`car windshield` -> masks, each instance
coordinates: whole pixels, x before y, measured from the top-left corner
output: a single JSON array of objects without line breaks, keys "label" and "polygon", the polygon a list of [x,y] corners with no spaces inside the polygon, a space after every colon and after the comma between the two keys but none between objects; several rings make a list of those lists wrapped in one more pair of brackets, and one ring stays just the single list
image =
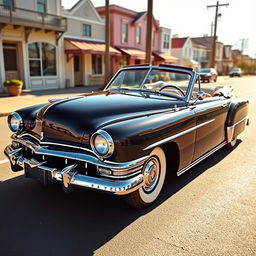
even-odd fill
[{"label": "car windshield", "polygon": [[190,74],[188,73],[171,70],[153,68],[149,73],[149,69],[127,69],[121,70],[115,78],[108,87],[107,89],[110,90],[116,89],[121,90],[140,91],[152,93],[160,95],[173,97],[178,98],[184,97],[186,95],[190,79]]},{"label": "car windshield", "polygon": [[206,68],[204,68],[199,71],[202,73],[209,73],[210,71],[210,69]]}]

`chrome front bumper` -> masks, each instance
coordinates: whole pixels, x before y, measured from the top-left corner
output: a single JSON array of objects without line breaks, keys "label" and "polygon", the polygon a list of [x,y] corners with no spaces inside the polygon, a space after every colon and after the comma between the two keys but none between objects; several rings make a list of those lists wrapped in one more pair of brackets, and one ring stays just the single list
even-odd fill
[{"label": "chrome front bumper", "polygon": [[[46,161],[42,161],[40,162],[32,158],[28,159],[24,156],[22,147],[15,148],[13,145],[9,145],[5,148],[4,153],[9,159],[12,166],[20,167],[20,169],[24,169],[26,164],[27,165],[32,168],[50,173],[52,179],[62,182],[66,188],[73,185],[76,186],[122,195],[130,193],[138,189],[143,186],[144,182],[142,171],[143,166],[148,157],[144,157],[133,161],[121,163],[103,162],[93,156],[80,153],[75,153],[56,150],[49,149],[46,147],[34,147],[34,145],[29,144],[30,149],[33,149],[34,153],[38,155],[46,155],[55,156],[67,159],[77,160],[96,165],[98,169],[101,168],[111,171],[115,173],[120,173],[121,175],[114,178],[113,175],[109,178],[103,177],[95,177],[79,174],[76,170],[77,164],[68,165],[61,170],[54,168],[48,167]],[[128,174],[130,169],[131,171],[130,175],[122,175],[122,173]]]}]

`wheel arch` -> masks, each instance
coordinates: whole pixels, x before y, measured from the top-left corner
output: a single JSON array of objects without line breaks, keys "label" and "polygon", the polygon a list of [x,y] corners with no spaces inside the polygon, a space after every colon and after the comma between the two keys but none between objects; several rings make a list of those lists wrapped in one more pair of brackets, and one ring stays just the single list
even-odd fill
[{"label": "wheel arch", "polygon": [[226,129],[226,137],[227,143],[229,143],[239,134],[243,131],[245,126],[248,122],[247,120],[248,110],[248,104],[249,104],[248,100],[236,100],[232,102],[231,102],[227,116],[225,127]]},{"label": "wheel arch", "polygon": [[162,147],[166,157],[167,170],[166,175],[167,173],[167,177],[174,176],[176,176],[178,171],[180,160],[180,151],[178,146],[177,143],[173,142],[169,142],[169,143],[163,145]]}]

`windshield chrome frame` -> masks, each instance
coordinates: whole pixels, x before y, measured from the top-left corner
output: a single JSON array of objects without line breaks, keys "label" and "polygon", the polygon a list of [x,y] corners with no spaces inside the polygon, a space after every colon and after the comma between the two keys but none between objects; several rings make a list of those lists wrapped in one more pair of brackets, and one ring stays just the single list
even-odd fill
[{"label": "windshield chrome frame", "polygon": [[112,83],[117,76],[118,76],[120,72],[128,70],[135,70],[144,69],[144,70],[148,69],[148,71],[146,74],[139,87],[137,90],[139,91],[141,89],[142,85],[144,85],[149,75],[152,70],[159,70],[172,71],[186,74],[190,75],[190,79],[189,79],[187,91],[185,96],[181,98],[185,101],[188,102],[192,94],[193,88],[193,86],[196,82],[197,78],[197,74],[195,71],[187,69],[180,67],[156,66],[152,66],[144,65],[146,66],[140,65],[142,66],[132,66],[121,68],[112,78],[108,83],[104,89],[104,91],[108,90],[110,88],[108,88]]}]

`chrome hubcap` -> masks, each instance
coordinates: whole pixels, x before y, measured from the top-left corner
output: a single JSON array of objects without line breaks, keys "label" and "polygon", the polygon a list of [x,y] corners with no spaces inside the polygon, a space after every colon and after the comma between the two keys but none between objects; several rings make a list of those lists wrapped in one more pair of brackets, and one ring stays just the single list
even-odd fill
[{"label": "chrome hubcap", "polygon": [[154,190],[158,182],[159,178],[160,170],[160,166],[159,161],[156,157],[152,157],[146,164],[144,168],[143,174],[144,176],[144,185],[143,187],[146,192],[150,192]]}]

